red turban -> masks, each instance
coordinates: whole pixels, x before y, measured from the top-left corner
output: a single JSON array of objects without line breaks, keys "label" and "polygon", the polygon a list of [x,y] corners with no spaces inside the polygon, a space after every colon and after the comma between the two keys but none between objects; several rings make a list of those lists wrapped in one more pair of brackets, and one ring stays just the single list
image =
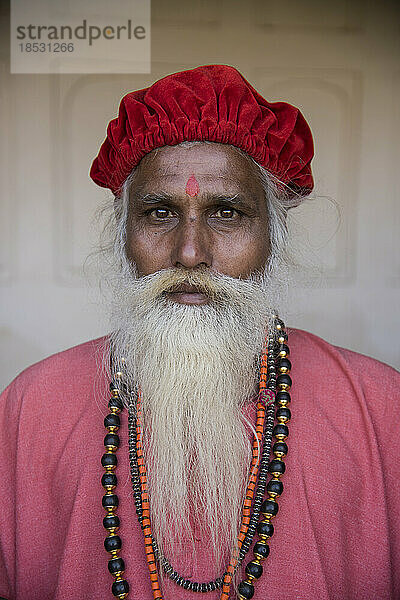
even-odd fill
[{"label": "red turban", "polygon": [[236,146],[244,151],[256,161],[288,186],[289,196],[295,193],[305,195],[313,189],[313,182],[310,164],[313,154],[313,142],[310,128],[298,109],[284,102],[269,103],[253,88],[235,68],[223,65],[209,65],[169,75],[156,82],[149,88],[131,92],[124,96],[120,104],[118,117],[109,123],[106,137],[91,167],[90,176],[100,186],[108,188],[118,196],[122,184],[131,171],[147,153],[158,147],[176,145],[184,141],[204,140]]}]

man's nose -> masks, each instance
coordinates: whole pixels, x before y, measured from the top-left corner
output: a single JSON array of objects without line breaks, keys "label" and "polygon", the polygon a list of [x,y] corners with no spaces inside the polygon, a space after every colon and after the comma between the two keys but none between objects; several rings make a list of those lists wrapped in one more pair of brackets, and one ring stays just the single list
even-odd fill
[{"label": "man's nose", "polygon": [[181,223],[175,231],[174,243],[172,251],[172,264],[177,267],[191,268],[192,269],[201,266],[211,267],[212,263],[212,251],[210,235],[205,224],[199,218],[193,217]]}]

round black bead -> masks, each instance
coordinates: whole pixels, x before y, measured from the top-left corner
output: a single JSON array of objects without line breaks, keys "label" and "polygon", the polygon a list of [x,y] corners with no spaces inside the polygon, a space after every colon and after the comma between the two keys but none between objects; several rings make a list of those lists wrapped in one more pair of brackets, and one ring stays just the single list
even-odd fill
[{"label": "round black bead", "polygon": [[108,569],[111,574],[114,574],[118,572],[123,572],[125,569],[125,564],[123,559],[121,558],[114,558],[108,561]]},{"label": "round black bead", "polygon": [[254,586],[244,581],[241,581],[238,587],[239,594],[245,598],[246,600],[250,600],[254,595]]},{"label": "round black bead", "polygon": [[282,367],[286,368],[288,372],[289,370],[290,372],[292,366],[290,361],[288,358],[284,357],[278,359],[278,370]]},{"label": "round black bead", "polygon": [[274,426],[273,432],[273,436],[283,435],[282,436],[288,437],[289,433],[288,427],[286,425],[278,424]]},{"label": "round black bead", "polygon": [[269,465],[268,469],[269,473],[275,473],[284,474],[285,472],[286,466],[284,462],[276,459],[273,459],[269,464]]},{"label": "round black bead", "polygon": [[116,597],[121,594],[130,592],[129,591],[129,585],[127,581],[125,580],[118,580],[120,581],[115,581],[112,585],[112,594]]},{"label": "round black bead", "polygon": [[270,548],[267,544],[260,542],[256,542],[253,549],[253,553],[262,556],[263,558],[267,558],[268,557],[270,552]]},{"label": "round black bead", "polygon": [[115,487],[117,484],[117,478],[115,474],[113,473],[104,473],[101,480],[101,483],[103,487],[107,486],[111,486]]},{"label": "round black bead", "polygon": [[118,516],[116,515],[106,515],[103,520],[103,525],[105,529],[118,528],[119,528],[120,524],[120,520]]},{"label": "round black bead", "polygon": [[288,451],[288,447],[286,443],[285,442],[281,442],[277,441],[273,446],[273,453],[281,453],[285,455],[286,455]]},{"label": "round black bead", "polygon": [[283,491],[283,485],[281,481],[271,479],[268,484],[267,487],[267,491],[279,495],[281,495]]},{"label": "round black bead", "polygon": [[103,496],[102,501],[103,508],[116,507],[118,507],[119,503],[118,496],[115,494],[108,494]]},{"label": "round black bead", "polygon": [[113,397],[109,400],[108,405],[108,406],[111,410],[111,408],[117,408],[121,410],[123,409],[123,405],[121,400],[119,398]]},{"label": "round black bead", "polygon": [[280,386],[278,385],[284,384],[288,386],[289,387],[291,387],[292,383],[291,377],[287,374],[280,374],[277,378],[276,384],[278,388]]},{"label": "round black bead", "polygon": [[109,433],[105,436],[104,440],[104,444],[106,447],[109,446],[114,446],[119,447],[120,441],[120,439],[118,435]]},{"label": "round black bead", "polygon": [[103,467],[107,467],[111,466],[116,467],[118,462],[117,459],[116,455],[112,453],[106,453],[102,456],[101,463]]},{"label": "round black bead", "polygon": [[119,536],[117,535],[113,535],[115,536],[109,536],[105,538],[104,542],[104,546],[107,552],[110,552],[121,549],[121,540]]},{"label": "round black bead", "polygon": [[283,417],[287,419],[289,421],[291,417],[291,410],[285,407],[280,407],[282,408],[278,408],[276,412],[276,417],[277,419]]},{"label": "round black bead", "polygon": [[106,416],[104,420],[104,424],[105,428],[111,427],[112,426],[116,427],[120,427],[120,419],[118,415],[119,414],[115,414],[111,413]]},{"label": "round black bead", "polygon": [[261,508],[261,512],[273,515],[277,515],[279,508],[278,504],[274,501],[270,500],[265,500],[262,505]]},{"label": "round black bead", "polygon": [[285,358],[286,356],[287,358],[290,354],[290,351],[288,346],[285,344],[281,344],[283,345],[279,345],[278,352],[284,351],[286,354]]},{"label": "round black bead", "polygon": [[286,391],[278,391],[276,394],[276,402],[280,402],[283,401],[287,403],[289,403],[291,402],[291,398],[290,394]]},{"label": "round black bead", "polygon": [[259,535],[267,536],[271,538],[274,532],[274,527],[271,522],[261,521],[257,524],[257,531]]},{"label": "round black bead", "polygon": [[257,579],[262,575],[263,571],[262,565],[254,561],[250,561],[246,566],[245,570],[246,574],[251,576]]}]

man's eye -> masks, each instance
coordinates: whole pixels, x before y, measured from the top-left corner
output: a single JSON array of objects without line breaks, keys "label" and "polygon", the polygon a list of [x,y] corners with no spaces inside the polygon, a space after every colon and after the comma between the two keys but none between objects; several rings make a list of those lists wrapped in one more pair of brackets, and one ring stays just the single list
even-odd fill
[{"label": "man's eye", "polygon": [[151,211],[150,214],[157,219],[164,219],[172,216],[172,212],[170,210],[163,208],[158,208]]},{"label": "man's eye", "polygon": [[215,216],[219,218],[226,219],[231,219],[237,216],[238,216],[238,212],[234,209],[230,208],[221,208],[216,211]]}]

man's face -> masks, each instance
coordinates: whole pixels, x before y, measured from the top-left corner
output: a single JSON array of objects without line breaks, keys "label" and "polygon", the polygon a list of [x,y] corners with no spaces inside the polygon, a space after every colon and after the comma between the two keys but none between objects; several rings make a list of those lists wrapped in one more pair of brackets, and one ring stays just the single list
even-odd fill
[{"label": "man's face", "polygon": [[[263,189],[256,174],[256,168],[251,162],[232,147],[221,144],[200,144],[190,147],[165,147],[144,157],[138,166],[132,186],[127,227],[127,257],[135,262],[139,276],[145,276],[163,269],[178,268],[192,270],[200,267],[236,278],[246,278],[254,272],[263,270],[269,255],[268,213]],[[170,300],[184,304],[205,304],[208,298],[192,286],[181,286],[170,294]]]}]

